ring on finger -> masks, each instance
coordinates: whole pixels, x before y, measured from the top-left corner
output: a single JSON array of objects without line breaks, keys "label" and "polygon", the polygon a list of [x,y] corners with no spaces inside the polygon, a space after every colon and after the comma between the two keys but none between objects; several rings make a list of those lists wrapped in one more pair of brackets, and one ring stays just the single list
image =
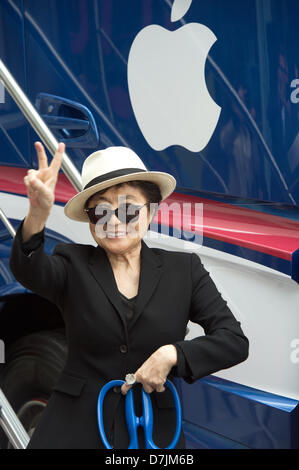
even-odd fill
[{"label": "ring on finger", "polygon": [[125,376],[125,381],[127,385],[131,386],[135,384],[136,382],[136,378],[135,374],[130,373]]}]

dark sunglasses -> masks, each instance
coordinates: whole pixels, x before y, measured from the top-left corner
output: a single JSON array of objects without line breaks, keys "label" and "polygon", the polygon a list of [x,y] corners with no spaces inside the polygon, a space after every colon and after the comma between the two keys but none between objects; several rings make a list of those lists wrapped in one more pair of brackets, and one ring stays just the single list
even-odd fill
[{"label": "dark sunglasses", "polygon": [[121,204],[117,209],[112,209],[102,204],[97,205],[96,207],[85,209],[84,210],[87,214],[91,223],[94,224],[98,223],[103,224],[109,222],[113,214],[123,223],[127,224],[131,222],[135,219],[138,220],[140,213],[141,209],[149,203],[145,203],[143,206],[139,206],[132,204]]}]

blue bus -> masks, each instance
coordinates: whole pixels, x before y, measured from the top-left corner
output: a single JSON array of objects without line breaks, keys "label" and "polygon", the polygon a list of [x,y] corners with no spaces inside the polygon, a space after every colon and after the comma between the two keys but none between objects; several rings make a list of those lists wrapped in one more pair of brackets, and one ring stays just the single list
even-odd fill
[{"label": "blue bus", "polygon": [[[63,141],[74,168],[80,173],[85,158],[96,149],[120,145],[130,147],[140,155],[148,169],[171,173],[177,180],[176,190],[168,199],[173,215],[170,220],[162,207],[146,241],[147,245],[197,253],[250,340],[249,358],[239,365],[202,378],[192,385],[179,378],[175,383],[181,399],[187,449],[293,449],[299,447],[299,208],[299,58],[297,50],[299,39],[299,3],[295,0],[201,0],[42,0],[0,0],[0,60],[15,79],[57,141]],[[2,213],[0,224],[0,338],[5,350],[0,358],[0,386],[30,436],[46,406],[56,379],[63,367],[67,351],[63,321],[57,307],[19,284],[10,272],[9,257],[13,238],[5,221],[16,229],[27,213],[28,203],[23,179],[28,169],[37,167],[34,144],[40,137],[7,88],[0,81],[0,206]],[[50,254],[58,242],[95,244],[85,225],[65,220],[62,208],[76,190],[62,170],[56,187],[56,201],[46,226],[45,251]],[[191,206],[190,227],[182,227],[181,210],[186,202]],[[200,327],[189,322],[186,340],[205,334]],[[0,448],[11,447],[3,432],[0,436]],[[200,218],[196,217],[195,208],[200,208]]]}]

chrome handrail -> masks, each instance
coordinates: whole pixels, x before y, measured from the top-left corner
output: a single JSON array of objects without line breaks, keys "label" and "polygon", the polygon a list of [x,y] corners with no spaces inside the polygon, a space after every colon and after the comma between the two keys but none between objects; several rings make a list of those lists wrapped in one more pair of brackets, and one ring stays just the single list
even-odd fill
[{"label": "chrome handrail", "polygon": [[[29,100],[18,84],[1,59],[0,60],[0,79],[11,96],[26,118],[32,126],[52,155],[54,156],[58,146],[58,142],[44,121]],[[64,153],[61,168],[77,191],[81,191],[82,187],[82,182],[80,174],[66,153]]]},{"label": "chrome handrail", "polygon": [[0,426],[4,431],[10,442],[15,449],[26,449],[29,442],[30,438],[16,414],[7,399],[0,387]]},{"label": "chrome handrail", "polygon": [[14,228],[7,217],[6,216],[1,208],[0,209],[0,219],[4,224],[8,231],[14,239],[16,232]]},{"label": "chrome handrail", "polygon": [[[23,114],[32,126],[43,142],[53,157],[58,147],[58,142],[16,81],[2,61],[0,59],[0,79],[11,96]],[[15,449],[26,449],[30,438],[27,433],[4,394],[0,387],[0,425]],[[80,174],[65,152],[63,155],[61,169],[78,192],[82,189],[82,182]],[[0,209],[0,218],[13,238],[16,232],[1,208]]]}]

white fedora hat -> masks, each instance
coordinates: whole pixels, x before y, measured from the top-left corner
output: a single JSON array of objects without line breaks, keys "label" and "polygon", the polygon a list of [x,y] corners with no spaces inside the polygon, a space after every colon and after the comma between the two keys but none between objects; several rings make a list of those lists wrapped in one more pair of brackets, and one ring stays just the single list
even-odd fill
[{"label": "white fedora hat", "polygon": [[88,156],[84,162],[82,169],[82,183],[83,189],[68,201],[64,208],[65,215],[71,219],[84,222],[89,222],[87,214],[84,210],[87,199],[100,190],[107,188],[119,183],[135,180],[149,181],[155,183],[160,189],[163,200],[169,196],[174,190],[176,186],[176,181],[174,177],[168,173],[155,171],[148,171],[146,167],[138,155],[130,149],[125,147],[118,146],[116,147],[109,147],[103,150],[97,151]]}]

